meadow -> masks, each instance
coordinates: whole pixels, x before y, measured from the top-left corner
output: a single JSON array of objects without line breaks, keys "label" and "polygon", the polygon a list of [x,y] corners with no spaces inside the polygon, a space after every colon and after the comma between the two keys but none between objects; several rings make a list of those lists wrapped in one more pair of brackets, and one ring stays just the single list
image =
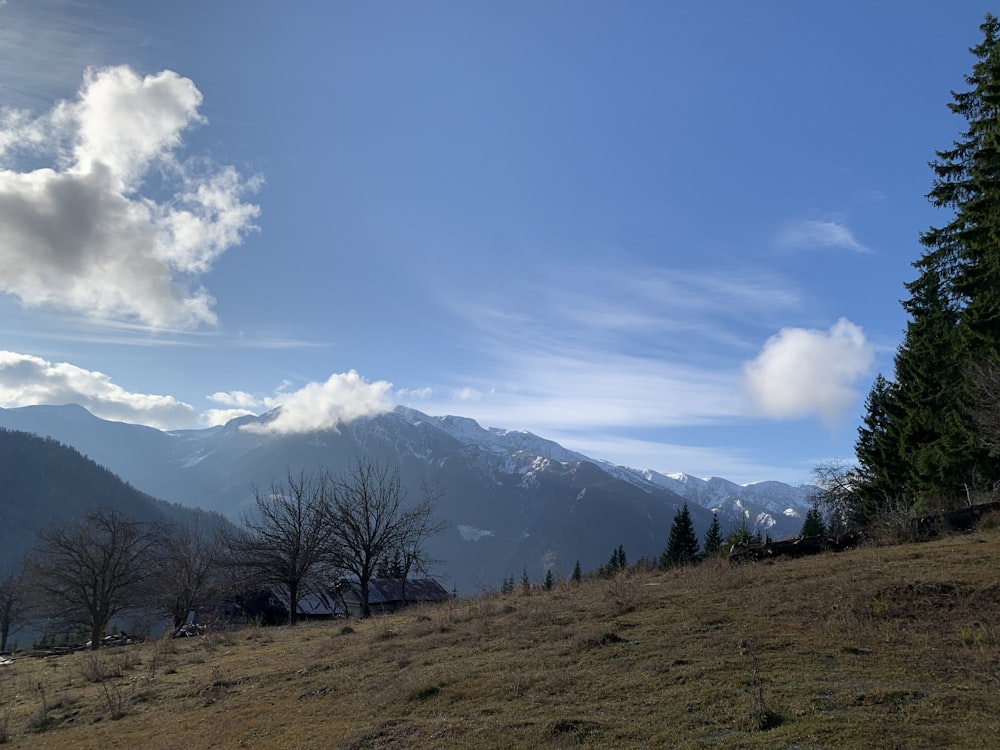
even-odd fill
[{"label": "meadow", "polygon": [[917,544],[861,548],[837,554],[734,565],[723,559],[665,572],[640,572],[507,594],[489,593],[369,619],[308,622],[291,628],[254,626],[186,639],[163,639],[126,647],[43,658],[20,654],[0,669],[0,740],[19,748],[529,748],[982,748],[1000,739],[1000,530],[992,528]]}]

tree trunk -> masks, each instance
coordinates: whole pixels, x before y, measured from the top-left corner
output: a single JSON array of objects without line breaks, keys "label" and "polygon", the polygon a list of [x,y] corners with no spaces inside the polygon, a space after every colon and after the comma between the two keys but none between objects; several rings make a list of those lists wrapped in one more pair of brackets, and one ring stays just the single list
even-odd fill
[{"label": "tree trunk", "polygon": [[295,625],[297,621],[297,606],[299,595],[299,589],[298,582],[293,582],[289,584],[289,608],[287,624],[291,626]]}]

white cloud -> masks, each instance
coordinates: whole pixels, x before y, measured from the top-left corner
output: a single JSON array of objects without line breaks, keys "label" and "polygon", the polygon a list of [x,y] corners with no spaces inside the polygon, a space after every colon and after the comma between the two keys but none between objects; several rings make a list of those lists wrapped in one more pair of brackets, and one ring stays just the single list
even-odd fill
[{"label": "white cloud", "polygon": [[804,220],[792,223],[785,227],[779,237],[779,244],[783,247],[791,249],[806,248],[841,248],[863,253],[871,251],[858,241],[849,227],[840,222],[831,220]]},{"label": "white cloud", "polygon": [[455,400],[460,401],[478,401],[482,399],[483,395],[481,391],[471,387],[464,387],[454,391],[452,395]]},{"label": "white cloud", "polygon": [[[40,118],[5,109],[0,126],[0,236],[0,291],[15,295],[27,306],[55,306],[95,317],[132,321],[158,328],[173,326],[186,328],[215,323],[214,300],[196,281],[224,251],[240,243],[260,211],[242,198],[260,185],[257,179],[244,180],[234,169],[178,156],[184,130],[204,121],[197,111],[203,97],[191,80],[169,71],[142,77],[126,66],[89,70],[75,101],[61,101]],[[10,168],[11,157],[23,152],[51,158],[51,166],[22,171]],[[148,174],[162,179],[170,195],[143,194]]]},{"label": "white cloud", "polygon": [[258,408],[263,405],[262,401],[251,394],[244,391],[232,391],[228,392],[216,392],[208,397],[211,401],[225,405],[242,409],[247,409]]},{"label": "white cloud", "polygon": [[234,419],[246,416],[252,416],[256,413],[250,410],[237,408],[235,409],[211,409],[202,413],[200,422],[205,426],[209,427],[223,425]]},{"label": "white cloud", "polygon": [[195,426],[199,420],[193,407],[170,396],[132,393],[113,383],[109,376],[97,371],[89,371],[67,363],[52,363],[39,357],[0,350],[0,405],[7,408],[41,404],[60,404],[77,403],[103,419],[143,424],[163,429]]},{"label": "white cloud", "polygon": [[276,411],[272,419],[264,423],[247,425],[242,428],[248,431],[272,434],[289,434],[336,429],[340,425],[362,417],[371,416],[390,411],[394,405],[389,397],[392,387],[391,383],[384,381],[369,383],[353,370],[345,373],[331,375],[325,383],[310,383],[294,392],[282,392],[273,397],[262,399],[262,404]]},{"label": "white cloud", "polygon": [[753,403],[762,415],[778,418],[803,417],[818,414],[830,422],[854,403],[856,396],[854,387],[859,378],[868,373],[874,362],[874,348],[867,340],[861,328],[842,317],[828,332],[797,328],[786,328],[768,340],[757,357],[744,366],[745,387]]}]

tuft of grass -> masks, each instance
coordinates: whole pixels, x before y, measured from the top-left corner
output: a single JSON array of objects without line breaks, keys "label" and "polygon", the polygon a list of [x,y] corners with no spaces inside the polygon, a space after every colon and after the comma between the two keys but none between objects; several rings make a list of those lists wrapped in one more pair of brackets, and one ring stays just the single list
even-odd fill
[{"label": "tuft of grass", "polygon": [[442,686],[436,684],[434,685],[430,685],[411,691],[408,697],[408,701],[423,701],[436,696],[441,692]]}]

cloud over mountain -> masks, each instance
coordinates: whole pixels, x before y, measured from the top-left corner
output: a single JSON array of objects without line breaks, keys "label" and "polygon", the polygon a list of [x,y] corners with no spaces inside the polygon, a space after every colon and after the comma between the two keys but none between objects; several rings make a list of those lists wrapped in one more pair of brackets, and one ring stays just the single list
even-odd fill
[{"label": "cloud over mountain", "polygon": [[390,411],[395,406],[391,399],[392,384],[385,381],[368,382],[353,370],[345,373],[333,374],[324,382],[311,382],[295,391],[279,391],[276,395],[259,399],[240,391],[213,394],[214,401],[236,407],[235,412],[246,414],[263,409],[276,410],[268,421],[244,425],[243,430],[269,434],[297,434],[323,430],[336,430],[338,426],[362,417],[373,416]]},{"label": "cloud over mountain", "polygon": [[144,77],[125,66],[87,70],[76,100],[58,102],[46,113],[36,117],[25,111],[7,109],[0,113],[0,291],[16,296],[26,306],[54,306],[98,318],[132,321],[156,328],[175,327],[191,328],[216,322],[211,293],[196,282],[226,250],[241,243],[259,213],[259,207],[243,200],[260,185],[257,178],[243,179],[234,168],[180,155],[185,130],[205,121],[198,112],[203,96],[192,81],[168,70]]},{"label": "cloud over mountain", "polygon": [[39,404],[55,404],[78,403],[102,419],[133,422],[164,429],[197,425],[198,419],[193,407],[170,396],[129,392],[113,382],[109,376],[100,372],[87,370],[65,362],[54,363],[35,356],[0,350],[0,407],[15,407]]}]

